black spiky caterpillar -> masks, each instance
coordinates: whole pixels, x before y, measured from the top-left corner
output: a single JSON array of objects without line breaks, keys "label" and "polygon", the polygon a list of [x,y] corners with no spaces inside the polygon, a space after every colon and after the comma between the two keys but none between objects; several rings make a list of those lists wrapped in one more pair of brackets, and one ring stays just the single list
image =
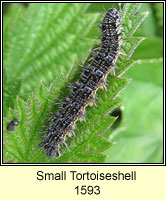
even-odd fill
[{"label": "black spiky caterpillar", "polygon": [[68,97],[64,101],[59,111],[52,119],[53,121],[50,127],[45,131],[46,133],[44,140],[41,145],[44,149],[45,153],[49,156],[53,156],[60,157],[60,152],[59,152],[61,144],[67,146],[65,142],[66,138],[66,135],[74,135],[74,128],[76,121],[83,118],[86,106],[93,102],[95,98],[96,91],[101,88],[105,85],[106,78],[110,71],[115,71],[115,64],[118,57],[120,53],[121,39],[121,16],[119,12],[115,8],[111,8],[106,14],[101,24],[100,23],[100,28],[102,32],[101,41],[98,52],[95,52],[91,63],[88,67],[84,66],[82,74],[80,80],[73,85],[70,93]]}]

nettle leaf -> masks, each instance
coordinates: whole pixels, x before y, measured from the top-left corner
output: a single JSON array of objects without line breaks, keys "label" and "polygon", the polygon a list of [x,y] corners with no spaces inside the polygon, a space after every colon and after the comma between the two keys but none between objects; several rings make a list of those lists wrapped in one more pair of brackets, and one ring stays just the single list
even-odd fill
[{"label": "nettle leaf", "polygon": [[[74,63],[77,57],[82,57],[84,60],[87,55],[94,41],[94,35],[89,36],[91,28],[95,28],[94,24],[99,14],[84,14],[89,4],[82,3],[78,4],[72,3],[74,4],[63,3],[65,4],[53,3],[50,4],[46,3],[39,4],[31,3],[24,14],[24,21],[19,19],[15,24],[15,28],[11,32],[11,37],[8,45],[8,49],[4,49],[4,62],[8,75],[9,81],[14,80],[18,77],[23,78],[23,84],[21,90],[21,94],[31,92],[38,83],[42,80],[48,87],[52,81],[53,82],[58,75],[60,70],[66,75],[71,67]],[[5,31],[3,35],[7,35]]]},{"label": "nettle leaf", "polygon": [[[23,81],[19,80],[14,80],[16,81],[7,82],[3,83],[3,103],[4,101],[3,108],[3,116],[6,116],[7,115],[7,111],[9,107],[13,108],[15,99],[18,94],[19,94],[21,87],[21,82]],[[6,74],[4,69],[4,76],[3,74],[4,80],[5,82],[6,80]]]},{"label": "nettle leaf", "polygon": [[[70,4],[66,3],[62,4],[44,4],[31,4],[26,13],[26,19],[23,23],[19,23],[17,28],[18,34],[10,39],[11,44],[6,51],[6,56],[10,57],[6,62],[7,73],[10,81],[18,77],[24,78],[20,94],[33,90],[34,85],[38,85],[28,99],[23,100],[19,97],[17,97],[14,105],[14,109],[9,108],[7,117],[4,120],[4,162],[25,163],[94,163],[105,162],[106,157],[102,152],[110,147],[112,144],[101,135],[113,124],[117,117],[112,117],[108,114],[117,107],[121,105],[121,101],[115,98],[120,91],[127,86],[130,80],[119,77],[135,62],[129,59],[135,49],[144,38],[138,37],[131,37],[134,32],[142,22],[146,15],[145,13],[137,14],[140,4],[134,3],[129,3],[124,6],[122,21],[122,25],[124,29],[123,36],[125,38],[122,47],[122,51],[126,54],[120,56],[117,63],[118,67],[116,73],[116,77],[111,73],[107,79],[107,90],[101,90],[97,91],[96,106],[86,108],[86,122],[77,122],[75,131],[76,137],[67,139],[68,149],[61,147],[61,152],[62,156],[59,158],[50,158],[43,153],[43,149],[39,148],[39,145],[43,140],[41,132],[43,132],[49,124],[49,118],[57,112],[59,108],[58,103],[68,96],[69,92],[67,85],[78,80],[82,70],[78,64],[79,62],[77,58],[85,59],[93,45],[96,32],[93,26],[98,16],[97,14],[85,14],[87,4]],[[19,119],[20,124],[13,131],[9,132],[6,128],[8,124],[13,119]],[[130,27],[126,28],[127,24],[132,24],[133,19],[135,24],[135,28]],[[69,72],[75,61],[75,65],[69,74]],[[52,82],[49,89],[46,87]],[[44,84],[39,83],[42,79]],[[12,68],[8,67],[13,63]]]},{"label": "nettle leaf", "polygon": [[123,25],[124,32],[126,37],[130,37],[136,30],[148,15],[149,13],[150,12],[145,12],[137,13],[137,10],[140,8],[141,4],[142,3],[137,3],[139,4],[125,4],[124,8],[122,21]]}]

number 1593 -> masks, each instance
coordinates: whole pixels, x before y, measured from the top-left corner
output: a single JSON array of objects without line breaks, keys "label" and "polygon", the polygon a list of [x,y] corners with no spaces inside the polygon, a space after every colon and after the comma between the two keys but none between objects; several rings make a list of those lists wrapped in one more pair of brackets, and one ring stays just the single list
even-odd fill
[{"label": "number 1593", "polygon": [[83,186],[76,186],[75,188],[77,192],[77,195],[81,194],[84,195],[88,194],[89,195],[96,194],[94,195],[99,195],[100,193],[100,187],[98,186],[93,186],[89,185],[91,186],[81,185]]}]

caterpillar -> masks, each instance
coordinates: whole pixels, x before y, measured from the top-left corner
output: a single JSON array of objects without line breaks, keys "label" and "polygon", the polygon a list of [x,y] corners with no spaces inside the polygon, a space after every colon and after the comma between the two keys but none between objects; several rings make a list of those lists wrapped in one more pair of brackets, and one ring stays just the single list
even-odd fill
[{"label": "caterpillar", "polygon": [[66,136],[71,136],[75,135],[74,132],[75,123],[83,118],[85,113],[85,107],[94,102],[97,90],[104,87],[106,80],[107,76],[110,72],[115,70],[116,66],[116,61],[120,53],[121,41],[121,15],[115,8],[111,8],[105,15],[103,20],[100,24],[100,29],[102,33],[101,38],[101,44],[100,44],[97,52],[95,52],[91,62],[88,66],[83,66],[83,70],[81,75],[80,80],[73,84],[72,88],[69,95],[62,103],[60,110],[55,115],[52,119],[52,123],[45,132],[46,134],[43,141],[40,145],[48,156],[53,156],[60,157],[60,146],[64,144],[67,148],[66,140]]}]

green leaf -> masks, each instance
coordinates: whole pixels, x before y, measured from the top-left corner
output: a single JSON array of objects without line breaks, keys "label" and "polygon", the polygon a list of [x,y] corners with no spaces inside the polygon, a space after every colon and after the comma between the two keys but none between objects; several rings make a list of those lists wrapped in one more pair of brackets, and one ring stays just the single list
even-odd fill
[{"label": "green leaf", "polygon": [[[7,112],[9,107],[13,108],[15,99],[18,94],[19,94],[21,87],[21,82],[23,81],[19,80],[15,80],[15,81],[8,82],[5,84],[4,85],[3,90],[4,88],[3,95],[3,103],[4,101],[3,108],[3,116],[6,116]],[[4,72],[4,76],[6,76],[5,74],[5,70]]]},{"label": "green leaf", "polygon": [[141,24],[149,14],[149,12],[136,13],[136,10],[139,9],[140,5],[140,3],[136,4],[130,4],[132,5],[126,4],[123,14],[124,17],[122,18],[122,22],[124,26],[124,30],[125,34],[126,37],[130,37],[136,30]]},{"label": "green leaf", "polygon": [[140,12],[144,12],[143,13],[148,11],[149,15],[147,19],[143,22],[145,23],[142,23],[140,27],[137,31],[135,35],[139,36],[152,37],[156,36],[156,27],[155,23],[153,9],[152,11],[151,4],[149,3],[143,3],[140,9]]},{"label": "green leaf", "polygon": [[[88,36],[89,29],[92,28],[98,16],[97,14],[85,15],[85,11],[88,5],[84,3],[76,4],[75,3],[71,4],[66,3],[62,4],[56,3],[49,3],[36,4],[30,4],[24,15],[24,21],[18,20],[13,27],[13,32],[10,27],[7,29],[11,30],[10,35],[12,35],[10,39],[9,47],[4,50],[4,62],[8,74],[8,78],[10,81],[15,79],[18,77],[23,78],[23,82],[21,92],[22,95],[26,92],[31,92],[36,85],[40,83],[41,79],[48,86],[58,76],[60,69],[65,74],[67,74],[70,68],[74,63],[77,56],[80,56],[85,59],[94,41],[94,34],[92,38]],[[5,31],[3,35],[8,35]],[[12,24],[6,24],[10,26]]]},{"label": "green leaf", "polygon": [[125,108],[123,114],[123,120],[119,128],[119,134],[116,129],[112,134],[112,138],[110,139],[114,145],[108,150],[104,152],[107,156],[106,162],[113,163],[159,163],[163,162],[162,149],[163,151],[163,80],[162,76],[163,72],[163,64],[162,59],[158,59],[154,60],[141,60],[133,66],[131,70],[126,73],[125,76],[129,77],[133,76],[133,80],[125,92],[120,94]]},{"label": "green leaf", "polygon": [[139,46],[138,47],[135,51],[133,57],[133,59],[148,59],[161,58],[163,55],[163,40],[159,38],[155,37],[151,37],[153,38],[148,38],[142,42],[143,43]]},{"label": "green leaf", "polygon": [[129,59],[134,52],[138,45],[140,45],[140,43],[146,38],[140,37],[135,38],[137,37],[135,37],[133,37],[129,39],[125,41],[125,42],[121,49],[123,50],[123,52],[127,55],[125,56],[127,60],[128,59]]},{"label": "green leaf", "polygon": [[[112,144],[101,135],[113,124],[117,117],[112,117],[108,115],[112,110],[121,105],[121,101],[115,99],[118,93],[129,83],[129,79],[120,78],[121,74],[134,64],[134,61],[130,61],[129,58],[133,53],[135,49],[141,42],[145,38],[137,37],[131,37],[145,17],[143,14],[137,16],[138,4],[133,3],[128,4],[124,7],[122,21],[126,18],[131,25],[133,20],[138,23],[134,29],[128,28],[123,34],[126,38],[130,36],[129,40],[124,40],[122,48],[126,55],[120,55],[118,61],[117,78],[110,74],[107,79],[107,91],[103,90],[97,91],[96,107],[87,107],[86,112],[86,122],[78,122],[75,129],[76,137],[67,139],[69,150],[61,147],[61,152],[62,156],[59,158],[50,158],[43,153],[43,149],[38,146],[43,140],[41,132],[47,129],[50,123],[49,117],[57,112],[59,108],[57,104],[69,95],[69,89],[65,86],[79,79],[81,69],[78,65],[77,57],[83,60],[87,57],[89,52],[93,45],[96,32],[93,26],[98,16],[97,14],[86,14],[87,4],[67,3],[62,4],[52,3],[45,3],[43,4],[31,4],[25,13],[25,18],[23,22],[19,20],[16,23],[17,29],[17,33],[10,36],[10,44],[6,50],[5,55],[7,59],[5,61],[9,81],[14,80],[19,77],[23,79],[20,95],[22,95],[33,90],[34,86],[38,85],[28,99],[17,97],[13,109],[9,108],[7,117],[4,120],[4,162],[29,163],[68,163],[83,162],[92,163],[104,162],[106,157],[102,152],[110,147]],[[6,127],[13,118],[19,119],[19,126],[15,127],[13,131],[7,131]],[[69,72],[75,61],[75,65],[70,74]],[[52,83],[49,89],[46,88]],[[39,83],[42,80],[44,84]]]}]

